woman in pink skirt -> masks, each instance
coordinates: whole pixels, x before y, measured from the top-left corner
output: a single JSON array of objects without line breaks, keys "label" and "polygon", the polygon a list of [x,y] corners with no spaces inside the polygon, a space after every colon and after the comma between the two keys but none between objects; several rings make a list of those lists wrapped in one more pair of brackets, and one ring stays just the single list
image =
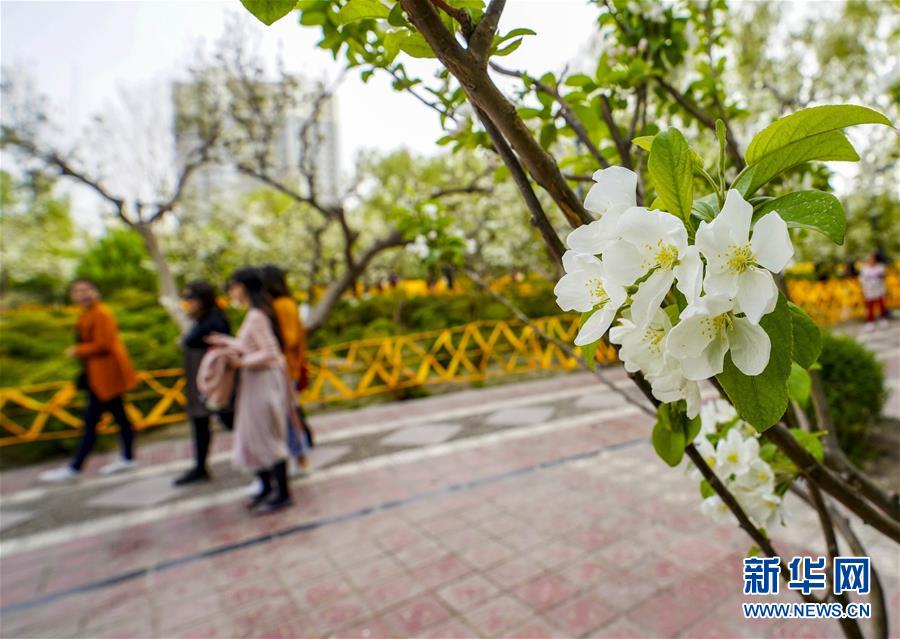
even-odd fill
[{"label": "woman in pink skirt", "polygon": [[234,419],[234,461],[237,466],[255,473],[262,489],[248,502],[247,507],[258,515],[282,509],[292,504],[287,477],[287,462],[286,433],[292,407],[278,325],[269,299],[264,290],[261,275],[255,268],[245,268],[235,272],[228,280],[228,294],[234,304],[250,308],[235,338],[218,334],[206,338],[209,343],[227,348],[230,366],[240,369]]}]

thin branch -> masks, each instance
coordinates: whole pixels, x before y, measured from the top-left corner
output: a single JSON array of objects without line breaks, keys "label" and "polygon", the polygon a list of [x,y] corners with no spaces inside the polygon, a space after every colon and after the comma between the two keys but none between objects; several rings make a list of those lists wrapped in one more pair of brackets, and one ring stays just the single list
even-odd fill
[{"label": "thin branch", "polygon": [[553,260],[559,264],[566,249],[552,225],[535,193],[527,176],[515,153],[499,130],[485,113],[481,111],[478,107],[474,107],[477,115],[492,141],[494,147],[508,169],[531,215],[532,224],[538,229]]},{"label": "thin branch", "polygon": [[764,431],[763,436],[780,448],[808,480],[815,483],[869,525],[896,542],[900,543],[900,523],[892,519],[863,499],[832,472],[823,466],[804,448],[796,440],[790,432],[783,424],[779,423]]},{"label": "thin branch", "polygon": [[533,84],[537,89],[550,96],[559,104],[560,108],[559,112],[575,134],[578,140],[582,142],[592,155],[603,168],[609,167],[610,163],[591,139],[581,120],[559,92],[557,88],[550,86],[536,78],[531,77],[526,72],[507,69],[491,61],[490,68],[503,75],[520,78],[527,83]]},{"label": "thin branch", "polygon": [[446,13],[460,24],[463,30],[464,34],[471,34],[473,28],[471,20],[468,14],[461,9],[451,6],[444,0],[430,0],[434,5]]},{"label": "thin branch", "polygon": [[601,115],[609,130],[620,157],[620,161],[625,168],[632,168],[630,149],[631,141],[623,138],[614,119],[608,97],[601,93],[600,96]]},{"label": "thin branch", "polygon": [[896,492],[890,494],[868,477],[853,464],[841,449],[822,385],[821,377],[818,371],[810,371],[812,385],[810,397],[819,431],[824,432],[825,452],[825,461],[828,466],[840,474],[849,486],[857,490],[893,519],[900,520],[900,497]]},{"label": "thin branch", "polygon": [[479,60],[486,61],[492,45],[494,37],[497,31],[500,17],[505,7],[506,0],[491,0],[481,19],[468,39],[469,45],[469,51]]},{"label": "thin branch", "polygon": [[[676,102],[680,105],[709,130],[715,131],[715,119],[708,115],[696,104],[689,98],[660,76],[656,76],[655,79],[658,84],[675,99]],[[734,165],[738,171],[742,170],[746,165],[735,140],[733,135],[726,132],[726,147]]]}]

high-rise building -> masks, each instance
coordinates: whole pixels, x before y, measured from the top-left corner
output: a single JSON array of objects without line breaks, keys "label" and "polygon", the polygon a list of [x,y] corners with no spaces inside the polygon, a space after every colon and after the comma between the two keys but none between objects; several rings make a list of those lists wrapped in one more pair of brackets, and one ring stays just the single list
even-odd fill
[{"label": "high-rise building", "polygon": [[[287,94],[287,106],[274,110],[280,114],[275,120],[267,154],[267,173],[302,193],[306,192],[306,182],[301,173],[303,146],[301,135],[304,126],[310,118],[314,105],[298,81],[285,92],[283,83],[268,82],[256,85],[253,90],[260,96],[281,96]],[[338,201],[340,185],[339,175],[338,130],[334,98],[330,97],[321,101],[309,151],[311,163],[316,179],[317,196],[326,204]],[[178,163],[185,163],[201,144],[202,111],[210,91],[229,92],[225,86],[211,87],[192,82],[179,82],[174,84],[172,94],[175,119],[175,146]],[[190,189],[196,195],[207,198],[224,195],[231,196],[243,194],[263,187],[259,181],[240,172],[232,160],[205,165],[192,176]],[[231,117],[226,117],[224,124],[225,137],[234,140],[241,140],[244,135],[233,133],[242,126]],[[249,147],[236,150],[250,161],[258,147]],[[252,117],[252,112],[246,108],[242,117]]]}]

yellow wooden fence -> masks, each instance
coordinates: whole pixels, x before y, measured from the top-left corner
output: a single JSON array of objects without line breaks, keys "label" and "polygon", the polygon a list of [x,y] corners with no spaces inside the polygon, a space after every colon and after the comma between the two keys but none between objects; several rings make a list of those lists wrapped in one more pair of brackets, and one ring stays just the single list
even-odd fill
[{"label": "yellow wooden fence", "polygon": [[[458,382],[472,382],[536,371],[564,371],[578,368],[578,363],[555,344],[546,342],[529,326],[517,321],[476,321],[458,327],[407,335],[367,339],[325,347],[310,352],[310,384],[300,399],[306,404],[320,404],[363,398],[407,388]],[[36,441],[74,437],[80,434],[81,423],[79,397],[72,382],[60,382],[13,388],[0,388],[0,447]],[[186,401],[183,391],[185,382],[180,369],[139,372],[140,384],[134,392],[129,393],[126,408],[137,430],[186,420],[183,410]],[[566,343],[571,343],[578,329],[578,316],[562,315],[534,320],[541,331]],[[607,345],[597,349],[598,363],[615,362],[615,351]],[[98,428],[101,433],[115,432],[115,426],[107,417]]]},{"label": "yellow wooden fence", "polygon": [[[358,399],[408,388],[459,382],[472,382],[538,371],[565,371],[577,368],[577,361],[554,344],[541,339],[532,328],[518,321],[477,321],[457,327],[415,334],[359,340],[310,351],[310,385],[300,398],[306,404],[321,404]],[[80,434],[82,399],[69,381],[0,389],[0,447],[36,441],[74,437]],[[140,386],[128,396],[127,409],[138,430],[184,421],[184,380],[180,369],[139,372]],[[828,325],[866,315],[861,291],[855,278],[821,282],[793,280],[788,285],[792,299],[805,308],[818,323]],[[570,345],[578,329],[577,315],[561,315],[534,320],[541,331]],[[900,308],[900,276],[893,273],[888,276],[888,307]],[[615,361],[615,351],[605,344],[596,350],[599,363]],[[102,433],[114,432],[115,426],[108,419],[99,426]]]}]

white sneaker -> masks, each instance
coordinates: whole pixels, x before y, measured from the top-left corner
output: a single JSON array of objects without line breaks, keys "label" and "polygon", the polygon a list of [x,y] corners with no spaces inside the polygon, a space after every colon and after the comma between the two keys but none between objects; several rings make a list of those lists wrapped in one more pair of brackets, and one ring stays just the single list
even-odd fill
[{"label": "white sneaker", "polygon": [[81,473],[70,466],[65,466],[41,472],[38,480],[51,483],[61,483],[71,481],[80,477]]},{"label": "white sneaker", "polygon": [[259,495],[262,491],[262,482],[258,478],[254,478],[252,482],[245,488],[245,494],[251,496]]},{"label": "white sneaker", "polygon": [[127,460],[123,458],[99,468],[99,475],[109,475],[118,473],[133,469],[137,464],[137,462],[133,460]]}]

